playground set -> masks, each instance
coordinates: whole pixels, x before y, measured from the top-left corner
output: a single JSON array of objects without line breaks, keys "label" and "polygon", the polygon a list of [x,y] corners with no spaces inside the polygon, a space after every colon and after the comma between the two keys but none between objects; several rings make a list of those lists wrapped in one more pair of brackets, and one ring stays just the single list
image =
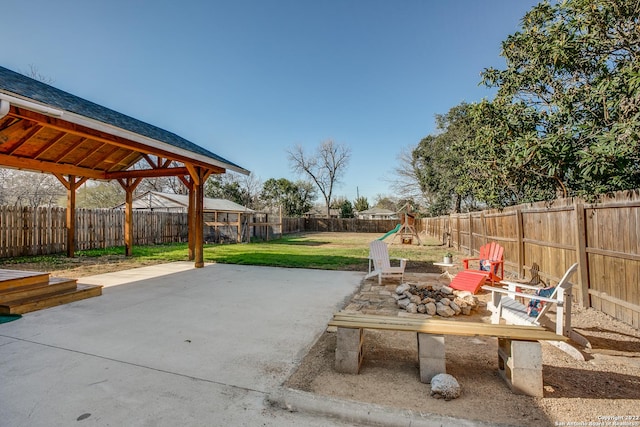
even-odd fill
[{"label": "playground set", "polygon": [[413,244],[414,242],[419,245],[423,245],[415,228],[415,215],[413,214],[411,205],[407,203],[399,212],[400,218],[402,222],[396,225],[396,227],[383,235],[377,240],[383,240],[393,235],[393,238],[389,244],[394,244],[399,237],[402,244]]}]

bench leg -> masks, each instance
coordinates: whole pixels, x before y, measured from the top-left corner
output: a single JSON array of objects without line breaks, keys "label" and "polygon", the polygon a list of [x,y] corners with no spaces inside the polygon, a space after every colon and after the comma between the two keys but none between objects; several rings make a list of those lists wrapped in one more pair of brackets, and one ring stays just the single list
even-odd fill
[{"label": "bench leg", "polygon": [[418,349],[420,376],[421,383],[430,383],[432,378],[436,375],[442,373],[446,373],[445,350],[444,335],[437,335],[417,333],[418,345]]},{"label": "bench leg", "polygon": [[506,339],[499,339],[499,371],[514,393],[538,397],[543,397],[542,357],[541,344],[536,341],[518,341]]},{"label": "bench leg", "polygon": [[363,329],[337,327],[337,341],[335,357],[335,370],[342,373],[358,374],[363,357],[362,345],[363,343]]}]

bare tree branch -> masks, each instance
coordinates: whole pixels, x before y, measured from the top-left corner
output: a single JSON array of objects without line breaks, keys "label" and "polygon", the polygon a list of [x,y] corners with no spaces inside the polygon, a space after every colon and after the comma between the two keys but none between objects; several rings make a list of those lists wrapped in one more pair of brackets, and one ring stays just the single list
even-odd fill
[{"label": "bare tree branch", "polygon": [[327,212],[327,217],[330,217],[330,209],[334,187],[339,183],[347,168],[351,155],[350,148],[343,144],[337,144],[332,140],[328,140],[320,144],[314,155],[308,156],[304,151],[303,147],[299,145],[287,150],[289,161],[292,169],[295,173],[308,175],[317,186],[324,198]]}]

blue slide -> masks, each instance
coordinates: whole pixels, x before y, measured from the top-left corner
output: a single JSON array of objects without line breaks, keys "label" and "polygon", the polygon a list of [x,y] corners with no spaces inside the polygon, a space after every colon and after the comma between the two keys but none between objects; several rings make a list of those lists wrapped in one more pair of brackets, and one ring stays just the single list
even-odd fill
[{"label": "blue slide", "polygon": [[402,225],[399,223],[398,223],[395,228],[391,230],[385,234],[381,237],[376,240],[383,240],[389,236],[398,232],[400,229]]}]

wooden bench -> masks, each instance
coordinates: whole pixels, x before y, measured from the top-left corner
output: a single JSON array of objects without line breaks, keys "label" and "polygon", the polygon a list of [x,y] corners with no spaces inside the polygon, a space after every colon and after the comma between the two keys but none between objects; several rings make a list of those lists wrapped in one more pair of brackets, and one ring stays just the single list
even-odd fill
[{"label": "wooden bench", "polygon": [[565,336],[560,336],[539,326],[524,326],[455,321],[431,318],[421,319],[345,313],[336,313],[328,324],[337,328],[337,344],[335,358],[335,367],[338,372],[358,374],[364,356],[363,349],[363,329],[387,330],[412,332],[417,334],[420,377],[422,382],[429,383],[434,376],[440,373],[446,373],[444,335],[497,337],[499,346],[498,352],[499,372],[514,393],[535,396],[543,396],[542,364],[540,340],[567,340]]}]

